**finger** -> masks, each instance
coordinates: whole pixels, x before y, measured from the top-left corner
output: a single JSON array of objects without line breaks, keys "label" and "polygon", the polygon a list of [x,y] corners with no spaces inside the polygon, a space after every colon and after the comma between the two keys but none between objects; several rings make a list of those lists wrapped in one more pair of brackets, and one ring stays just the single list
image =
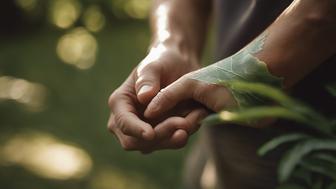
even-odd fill
[{"label": "finger", "polygon": [[180,129],[185,130],[188,128],[188,121],[184,118],[175,116],[167,119],[161,123],[157,125],[154,129],[156,136],[157,139],[160,140],[166,139],[172,136],[176,130]]},{"label": "finger", "polygon": [[111,113],[108,123],[108,129],[116,138],[119,142],[120,144],[124,143],[122,142],[126,135],[123,134],[117,126],[115,122],[115,117],[113,113]]},{"label": "finger", "polygon": [[111,113],[108,121],[107,128],[109,132],[113,134],[116,138],[119,138],[116,133],[115,130],[115,125],[116,127],[114,119],[114,115],[115,114]]},{"label": "finger", "polygon": [[147,107],[144,113],[145,117],[152,118],[158,116],[171,109],[178,103],[186,99],[191,98],[193,93],[192,92],[194,86],[194,82],[188,79],[185,79],[185,77],[182,77],[165,88],[160,91],[152,100]]},{"label": "finger", "polygon": [[172,149],[179,149],[183,147],[187,144],[188,140],[188,136],[187,132],[181,129],[178,129],[180,130],[175,131],[171,138],[166,139],[158,143],[154,146],[152,148],[148,148],[144,150],[141,150],[142,153],[147,154],[157,150]]},{"label": "finger", "polygon": [[147,150],[148,151],[152,149],[155,143],[151,141],[151,142],[139,139],[139,138],[132,137],[124,134],[116,127],[115,126],[114,116],[112,114],[109,119],[108,128],[114,135],[120,144],[123,149],[127,151],[133,151],[138,150],[143,151]]},{"label": "finger", "polygon": [[211,110],[217,112],[225,108],[231,108],[236,106],[236,103],[230,92],[223,86],[213,84],[209,84],[195,80],[182,77],[178,80],[159,92],[152,100],[145,111],[144,115],[149,118],[157,116],[165,112],[173,107],[178,103],[189,98],[193,99],[199,102],[204,105]]},{"label": "finger", "polygon": [[154,130],[156,134],[156,139],[159,140],[163,140],[172,137],[174,133],[178,130],[183,130],[189,135],[193,134],[193,133],[199,129],[200,125],[200,121],[208,115],[208,111],[207,110],[203,108],[199,108],[194,110],[188,114],[185,118],[179,117],[173,117],[169,118],[155,127]]},{"label": "finger", "polygon": [[127,151],[135,151],[139,150],[139,151],[152,149],[154,145],[153,143],[149,143],[148,141],[142,140],[141,139],[129,136],[126,135],[119,131],[115,132],[119,134],[117,134],[119,141],[119,142],[122,148]]},{"label": "finger", "polygon": [[185,118],[188,124],[186,125],[189,127],[185,128],[185,130],[188,134],[189,135],[193,134],[195,132],[199,129],[200,125],[200,123],[209,113],[209,111],[203,108],[198,108],[200,109],[196,109],[189,113]]},{"label": "finger", "polygon": [[138,101],[142,104],[146,104],[159,92],[160,88],[160,70],[156,67],[152,64],[154,63],[149,64],[141,63],[139,67],[137,69],[137,76],[138,76],[135,84],[135,88],[137,96]]},{"label": "finger", "polygon": [[230,91],[225,87],[221,85],[202,83],[204,82],[197,81],[197,87],[195,87],[193,95],[193,99],[199,102],[205,106],[209,109],[215,112],[221,111],[222,110],[226,108],[231,108],[236,107],[236,103]]},{"label": "finger", "polygon": [[137,115],[137,113],[135,109],[134,104],[130,98],[129,95],[119,95],[117,94],[115,98],[119,98],[114,100],[114,103],[111,104],[111,108],[114,115],[116,127],[120,129],[123,134],[147,140],[151,140],[155,138],[155,134],[153,129],[151,125],[141,120]]}]

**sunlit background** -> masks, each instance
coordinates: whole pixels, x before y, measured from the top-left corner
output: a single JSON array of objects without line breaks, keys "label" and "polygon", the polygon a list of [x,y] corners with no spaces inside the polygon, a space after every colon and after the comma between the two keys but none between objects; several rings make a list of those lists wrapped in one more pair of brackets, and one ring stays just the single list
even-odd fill
[{"label": "sunlit background", "polygon": [[107,104],[108,96],[126,77],[135,65],[145,56],[150,36],[147,19],[151,1],[147,0],[5,0],[0,2],[0,189],[68,189],[165,189],[180,188],[183,162],[188,150],[166,151],[145,156],[140,154],[123,151],[106,128],[109,111]]}]

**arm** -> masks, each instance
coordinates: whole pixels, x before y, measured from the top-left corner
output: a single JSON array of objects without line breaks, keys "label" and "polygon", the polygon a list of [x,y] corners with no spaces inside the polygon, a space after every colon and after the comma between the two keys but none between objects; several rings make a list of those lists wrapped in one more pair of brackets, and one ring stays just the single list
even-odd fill
[{"label": "arm", "polygon": [[212,1],[204,0],[155,0],[151,14],[151,27],[153,35],[152,46],[156,46],[161,43],[175,47],[183,53],[190,56],[190,59],[198,60],[200,58],[205,39],[206,32],[212,7]]},{"label": "arm", "polygon": [[[169,84],[188,72],[199,68],[199,62],[204,44],[207,27],[212,5],[212,0],[156,0],[153,4],[150,21],[151,21],[152,39],[148,55],[139,66],[137,70],[138,78],[136,82],[136,89],[139,101],[144,104],[148,103],[157,93],[161,88]],[[160,83],[156,82],[160,76],[163,81]],[[179,65],[179,69],[175,68]]]},{"label": "arm", "polygon": [[199,68],[198,64],[205,36],[206,28],[210,11],[211,4],[211,0],[155,0],[151,15],[151,25],[153,38],[149,49],[149,53],[133,71],[123,84],[113,92],[109,99],[109,104],[111,111],[108,126],[109,130],[114,134],[124,149],[129,150],[139,150],[144,152],[148,152],[158,149],[174,148],[181,147],[186,143],[187,133],[186,128],[196,127],[200,119],[205,116],[207,112],[202,108],[191,108],[195,105],[185,108],[178,108],[186,110],[182,114],[174,111],[175,115],[167,114],[156,118],[159,122],[149,119],[144,120],[142,111],[150,100],[156,95],[161,88],[166,86],[176,80],[183,75]]},{"label": "arm", "polygon": [[[253,41],[240,52],[253,54],[257,61],[264,62],[271,73],[277,76],[284,78],[284,87],[289,88],[334,54],[336,53],[336,2],[333,0],[323,0],[319,1],[313,0],[295,0],[278,18],[265,32],[266,36],[263,41],[264,43],[258,51],[250,51],[250,49],[260,43],[260,38]],[[213,64],[198,71],[186,75],[167,87],[152,100],[145,113],[146,117],[156,116],[183,100],[191,98],[200,102],[214,111],[218,111],[224,108],[235,106],[235,102],[232,97],[230,92],[223,87],[214,85],[210,85],[199,80],[192,79],[200,72],[204,72],[213,68]],[[236,54],[222,61],[221,63],[230,62],[234,65],[245,65],[244,59],[239,59]]]},{"label": "arm", "polygon": [[285,79],[284,84],[285,88],[291,87],[315,68],[336,53],[336,1],[332,0],[303,0],[305,1],[295,0],[268,29],[268,36],[265,42],[264,49],[255,55],[267,64],[268,69],[275,75],[283,77]]}]

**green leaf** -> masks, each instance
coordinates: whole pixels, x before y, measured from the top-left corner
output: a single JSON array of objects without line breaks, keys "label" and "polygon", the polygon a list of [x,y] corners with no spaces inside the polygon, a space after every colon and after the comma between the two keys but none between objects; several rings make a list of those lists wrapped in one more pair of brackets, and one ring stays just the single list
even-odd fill
[{"label": "green leaf", "polygon": [[336,181],[332,183],[326,188],[329,189],[336,189]]},{"label": "green leaf", "polygon": [[329,135],[329,130],[325,129],[325,127],[321,126],[322,124],[317,125],[313,125],[314,122],[307,117],[295,111],[291,111],[291,110],[286,108],[275,106],[257,106],[253,108],[240,109],[235,111],[222,111],[217,114],[210,115],[202,121],[208,125],[214,125],[222,123],[226,123],[249,124],[253,124],[262,119],[272,117],[277,118],[281,118],[294,121],[308,125],[311,128],[319,132],[324,134]]},{"label": "green leaf", "polygon": [[312,189],[322,189],[323,185],[323,180],[322,179],[318,179],[315,183],[313,183]]},{"label": "green leaf", "polygon": [[[282,79],[272,75],[268,70],[266,64],[255,57],[253,54],[261,50],[263,45],[266,34],[262,34],[260,37],[255,40],[245,48],[233,55],[229,57],[195,72],[191,77],[192,78],[203,82],[215,84],[219,84],[224,81],[232,81],[236,80],[241,81],[258,82],[267,84],[278,87],[281,87]],[[232,93],[237,102],[238,105],[242,107],[249,106],[256,104],[260,99],[260,98],[252,94],[245,93],[241,94],[237,94],[234,90]]]},{"label": "green leaf", "polygon": [[217,114],[208,116],[208,117],[203,120],[203,124],[204,123],[208,125],[215,125],[221,123],[227,123],[248,124],[253,124],[262,119],[263,118],[274,117],[287,119],[296,121],[301,122],[306,122],[305,117],[302,116],[285,108],[273,106],[267,107],[269,106],[259,106],[259,107],[244,109],[239,110],[230,112],[231,111],[222,111]]},{"label": "green leaf", "polygon": [[312,172],[318,173],[331,178],[332,179],[336,180],[336,169],[335,165],[329,163],[321,160],[312,158],[309,158],[305,160],[300,162],[300,165],[304,168]]},{"label": "green leaf", "polygon": [[233,91],[238,94],[247,94],[253,93],[260,96],[265,97],[274,101],[285,107],[291,111],[296,114],[301,114],[300,117],[304,117],[304,119],[296,120],[307,125],[316,130],[325,134],[330,135],[332,134],[332,125],[330,121],[328,121],[325,117],[306,105],[291,98],[279,89],[259,83],[254,83],[238,81],[226,81],[221,83],[226,86]]},{"label": "green leaf", "polygon": [[283,144],[291,142],[299,141],[311,137],[311,136],[299,133],[292,133],[294,134],[290,134],[277,137],[273,139],[265,144],[258,150],[258,154],[262,156],[263,155]]},{"label": "green leaf", "polygon": [[329,93],[335,97],[336,97],[336,83],[333,83],[328,85],[327,84],[326,88]]},{"label": "green leaf", "polygon": [[292,149],[287,152],[286,152],[285,156],[281,159],[279,169],[279,178],[280,182],[283,182],[287,180],[291,174],[294,169],[303,158],[308,154],[314,151],[321,150],[336,150],[336,140],[329,140],[315,139],[311,139],[306,141],[298,143]]},{"label": "green leaf", "polygon": [[231,89],[237,92],[244,93],[253,93],[270,99],[286,107],[294,109],[304,107],[305,109],[304,105],[294,100],[287,95],[282,91],[277,88],[261,83],[253,82],[249,82],[243,81],[236,80],[232,81],[223,81],[220,83]]},{"label": "green leaf", "polygon": [[303,185],[307,186],[311,186],[313,181],[313,177],[312,173],[301,167],[298,167],[293,173],[291,177],[294,180]]},{"label": "green leaf", "polygon": [[335,155],[333,155],[325,153],[315,153],[317,154],[313,154],[312,157],[313,158],[328,162],[332,164],[336,165],[336,159]]},{"label": "green leaf", "polygon": [[296,184],[283,184],[285,185],[281,185],[276,188],[277,189],[308,189],[300,185]]}]

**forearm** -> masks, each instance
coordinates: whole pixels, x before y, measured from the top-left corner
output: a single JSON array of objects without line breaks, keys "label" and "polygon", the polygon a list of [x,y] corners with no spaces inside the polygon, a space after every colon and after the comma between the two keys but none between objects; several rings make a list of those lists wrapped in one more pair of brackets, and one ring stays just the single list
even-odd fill
[{"label": "forearm", "polygon": [[256,57],[266,63],[269,71],[273,74],[284,78],[284,86],[288,88],[292,86],[319,65],[336,53],[336,1],[332,0],[295,0],[279,17],[267,30],[267,36],[262,50],[255,54]]},{"label": "forearm", "polygon": [[151,48],[162,44],[170,48],[174,48],[190,58],[194,59],[198,59],[200,58],[205,39],[206,32],[212,5],[211,0],[155,0],[153,6],[151,14],[151,19],[152,39]]}]

